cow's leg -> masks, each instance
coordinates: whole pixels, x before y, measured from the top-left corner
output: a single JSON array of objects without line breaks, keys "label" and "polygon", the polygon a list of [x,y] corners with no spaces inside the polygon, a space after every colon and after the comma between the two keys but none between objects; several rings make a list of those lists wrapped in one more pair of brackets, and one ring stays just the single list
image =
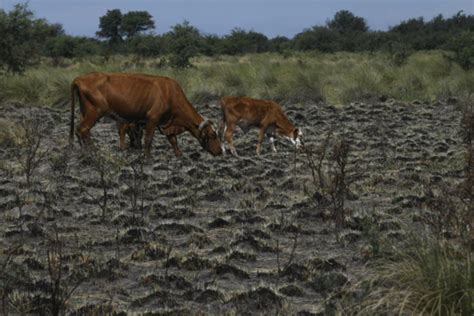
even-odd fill
[{"label": "cow's leg", "polygon": [[170,134],[172,135],[167,135],[167,138],[173,149],[176,157],[178,157],[182,156],[182,153],[179,148],[177,142],[177,138],[175,134]]},{"label": "cow's leg", "polygon": [[145,128],[145,156],[147,159],[151,158],[151,145],[156,128],[156,127],[158,120],[152,120],[148,119],[146,123]]},{"label": "cow's leg", "polygon": [[236,123],[226,123],[226,128],[224,133],[225,135],[225,140],[228,142],[231,154],[235,156],[238,156],[237,152],[233,143],[233,133],[236,125],[234,124]]}]

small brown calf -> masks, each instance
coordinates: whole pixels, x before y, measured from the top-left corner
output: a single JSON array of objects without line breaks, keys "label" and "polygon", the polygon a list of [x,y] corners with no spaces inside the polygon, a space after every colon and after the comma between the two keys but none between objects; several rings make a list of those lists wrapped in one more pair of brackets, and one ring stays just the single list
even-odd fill
[{"label": "small brown calf", "polygon": [[251,128],[259,128],[259,137],[256,149],[257,156],[261,151],[261,146],[266,134],[270,141],[272,150],[276,152],[274,141],[274,137],[278,135],[289,140],[293,144],[298,147],[301,145],[302,132],[290,122],[284,113],[280,105],[273,101],[269,100],[261,100],[248,97],[238,97],[228,96],[221,99],[220,103],[223,115],[223,118],[219,127],[219,133],[221,140],[223,153],[225,151],[224,144],[226,140],[229,144],[231,154],[237,156],[237,152],[233,143],[233,133],[237,125],[246,133]]}]

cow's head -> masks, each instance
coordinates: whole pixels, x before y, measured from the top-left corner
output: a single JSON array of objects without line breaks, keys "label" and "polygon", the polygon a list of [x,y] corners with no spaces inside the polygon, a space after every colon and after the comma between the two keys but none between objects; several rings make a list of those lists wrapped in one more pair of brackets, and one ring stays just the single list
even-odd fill
[{"label": "cow's head", "polygon": [[212,122],[208,121],[209,120],[204,120],[199,126],[199,140],[202,147],[213,155],[216,156],[222,154],[222,149],[220,140],[213,126]]}]

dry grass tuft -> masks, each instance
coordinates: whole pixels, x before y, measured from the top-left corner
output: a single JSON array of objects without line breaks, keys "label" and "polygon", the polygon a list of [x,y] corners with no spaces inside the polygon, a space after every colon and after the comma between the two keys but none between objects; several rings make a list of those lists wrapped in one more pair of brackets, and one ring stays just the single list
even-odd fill
[{"label": "dry grass tuft", "polygon": [[429,237],[425,238],[419,236],[410,238],[402,247],[395,250],[395,257],[382,259],[373,268],[370,274],[366,274],[361,280],[351,287],[349,292],[363,298],[349,305],[347,309],[349,313],[357,312],[366,315],[395,314],[403,315],[407,314],[432,315],[472,315],[474,306],[472,304],[474,296],[474,277],[471,270],[472,263],[470,257],[462,253],[449,242]]}]

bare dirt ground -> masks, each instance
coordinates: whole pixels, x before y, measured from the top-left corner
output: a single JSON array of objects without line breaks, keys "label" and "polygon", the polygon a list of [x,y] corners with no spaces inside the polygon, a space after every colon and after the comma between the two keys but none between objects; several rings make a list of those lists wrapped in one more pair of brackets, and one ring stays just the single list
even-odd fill
[{"label": "bare dirt ground", "polygon": [[[165,137],[157,133],[153,145],[153,160],[140,168],[138,150],[119,151],[116,127],[113,122],[101,122],[91,130],[96,146],[105,158],[99,163],[76,144],[72,150],[67,145],[69,115],[67,111],[2,105],[0,111],[5,120],[19,125],[23,116],[31,116],[41,121],[43,132],[39,152],[48,151],[33,174],[30,187],[26,186],[20,163],[26,154],[24,148],[7,143],[0,150],[0,264],[10,274],[2,280],[4,289],[3,311],[40,313],[51,312],[55,292],[57,302],[65,301],[64,309],[72,315],[136,313],[153,314],[242,314],[249,313],[306,315],[329,312],[338,302],[341,287],[356,282],[359,273],[371,273],[365,265],[373,255],[375,242],[382,249],[385,242],[403,240],[406,228],[415,225],[424,206],[425,189],[441,181],[457,186],[462,176],[462,146],[459,131],[461,114],[456,105],[443,102],[431,103],[390,101],[359,103],[336,107],[321,103],[284,106],[290,120],[303,129],[305,145],[310,148],[320,145],[329,130],[334,129],[335,137],[344,133],[350,145],[348,172],[362,174],[351,186],[345,205],[348,225],[343,229],[336,229],[332,220],[328,219],[328,208],[318,203],[305,153],[298,152],[282,139],[276,142],[278,153],[272,153],[267,143],[260,157],[255,157],[256,131],[243,135],[239,130],[235,136],[236,147],[241,157],[213,157],[202,150],[198,142],[186,133],[177,139],[185,156],[176,159]],[[211,106],[197,106],[199,112],[217,122],[221,111]],[[377,241],[372,240],[367,226],[377,229]],[[108,201],[104,204],[104,185]]]}]

